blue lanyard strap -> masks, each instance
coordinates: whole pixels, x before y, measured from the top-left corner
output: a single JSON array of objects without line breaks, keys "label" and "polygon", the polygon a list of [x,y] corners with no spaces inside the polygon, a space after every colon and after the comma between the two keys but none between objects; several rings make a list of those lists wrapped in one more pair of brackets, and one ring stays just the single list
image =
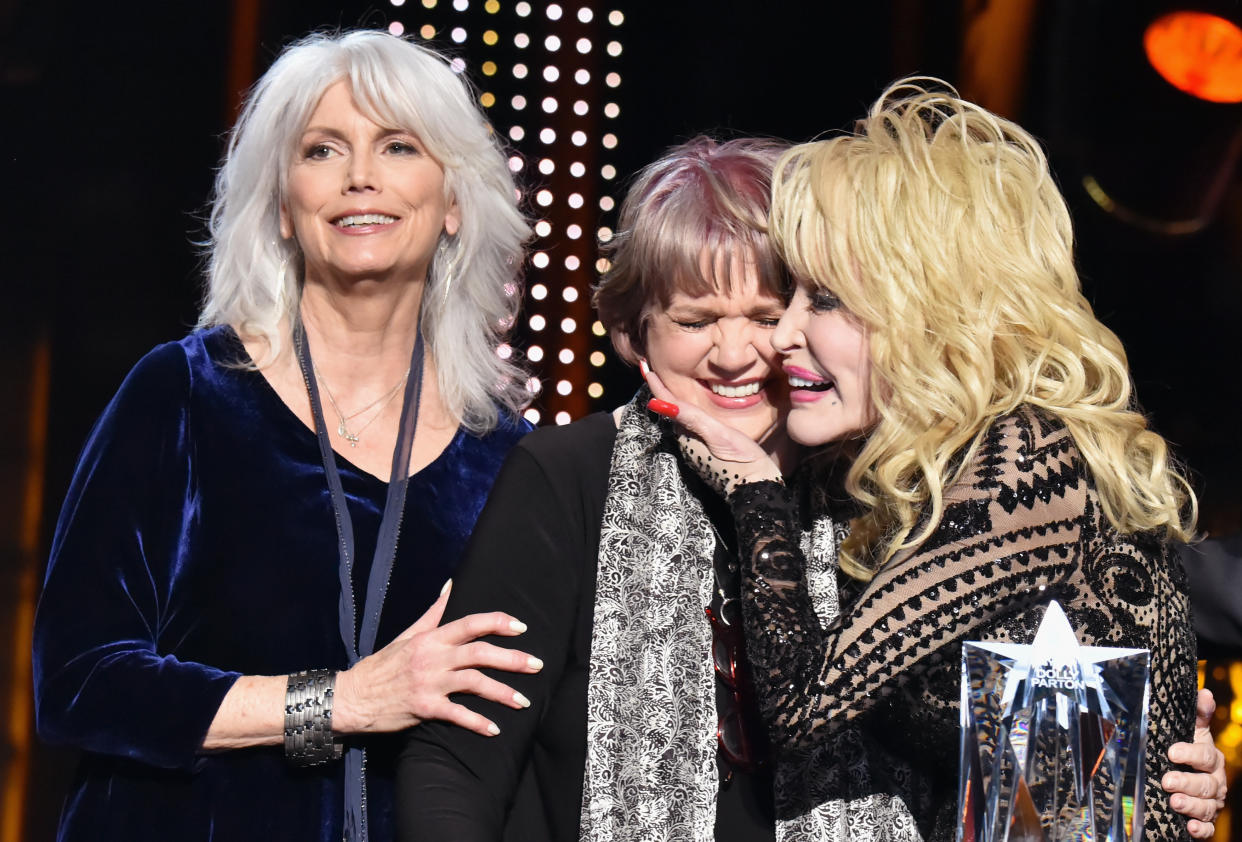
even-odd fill
[{"label": "blue lanyard strap", "polygon": [[[353,526],[323,414],[308,341],[299,313],[294,326],[294,339],[311,406],[320,453],[330,493],[338,533],[339,567],[339,629],[350,666],[374,651],[381,613],[396,553],[408,484],[409,462],[418,419],[422,384],[424,348],[420,317],[404,393],[398,435],[394,448],[386,500],[363,605],[361,634],[357,634],[352,571],[355,548]],[[366,842],[365,751],[357,745],[348,747],[345,758],[345,839],[351,842]]]}]

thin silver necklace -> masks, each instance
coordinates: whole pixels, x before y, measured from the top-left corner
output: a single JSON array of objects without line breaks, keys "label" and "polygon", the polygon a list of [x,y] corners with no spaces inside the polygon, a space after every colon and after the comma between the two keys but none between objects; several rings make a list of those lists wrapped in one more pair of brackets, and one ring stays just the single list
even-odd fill
[{"label": "thin silver necklace", "polygon": [[[392,401],[402,385],[406,382],[410,372],[409,367],[399,381],[384,394],[362,408],[348,415],[343,412],[333,395],[330,388],[322,374],[312,362],[313,370],[318,380],[323,384],[325,392],[334,411],[338,416],[339,420],[337,434],[350,443],[350,447],[356,447],[362,434],[382,413],[387,404]],[[360,427],[352,431],[348,427],[347,422],[378,406],[379,410]]]}]

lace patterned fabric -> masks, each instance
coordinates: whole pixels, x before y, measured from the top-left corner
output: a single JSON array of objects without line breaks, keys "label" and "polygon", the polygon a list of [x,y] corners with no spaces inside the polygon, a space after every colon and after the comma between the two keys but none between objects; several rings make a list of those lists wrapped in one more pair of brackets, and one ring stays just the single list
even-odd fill
[{"label": "lace patterned fabric", "polygon": [[[895,748],[935,781],[956,780],[961,642],[968,640],[1031,642],[1048,600],[1059,600],[1084,645],[1142,647],[1152,650],[1145,823],[1147,839],[1188,839],[1185,820],[1172,812],[1159,788],[1171,742],[1192,738],[1196,690],[1195,642],[1189,620],[1186,582],[1175,553],[1156,536],[1119,534],[1103,515],[1086,463],[1062,423],[1027,406],[993,424],[958,483],[947,491],[943,521],[920,547],[897,554],[861,591],[836,622],[824,628],[817,619],[805,585],[795,502],[784,487],[773,482],[740,486],[730,498],[749,579],[742,591],[749,650],[761,707],[777,748],[800,751],[838,738],[853,723]],[[955,789],[941,786],[940,802],[918,817],[920,824],[934,823],[933,838],[952,838]]]},{"label": "lace patterned fabric", "polygon": [[[581,839],[614,842],[637,840],[712,842],[719,777],[715,761],[717,716],[710,627],[702,611],[711,598],[716,537],[701,504],[682,480],[675,442],[642,410],[647,396],[641,395],[625,409],[614,448],[601,532],[587,696],[587,753],[581,819]],[[917,840],[921,838],[905,799],[926,789],[909,767],[890,759],[867,736],[850,729],[832,744],[784,756],[776,769],[777,839],[786,842]],[[825,514],[812,524],[805,538],[812,565],[816,608],[827,622],[837,614],[835,587],[836,528]]]},{"label": "lace patterned fabric", "polygon": [[[905,842],[924,838],[913,816],[927,812],[931,797],[930,782],[885,748],[874,736],[853,725],[812,746],[782,752],[774,768],[778,842]],[[806,562],[805,578],[812,608],[821,627],[829,627],[839,616],[836,551],[848,531],[848,524],[825,515],[830,511],[829,484],[816,471],[816,466],[808,465],[795,476],[792,484],[801,497],[800,509],[818,514],[808,524],[802,523],[801,549]]]},{"label": "lace patterned fabric", "polygon": [[656,831],[661,839],[710,842],[714,831],[714,810],[718,784],[715,751],[716,718],[710,629],[702,610],[711,600],[715,538],[701,505],[682,481],[676,455],[660,445],[660,432],[634,403],[627,407],[616,438],[601,531],[587,697],[587,747],[580,838],[600,842],[651,838]]}]

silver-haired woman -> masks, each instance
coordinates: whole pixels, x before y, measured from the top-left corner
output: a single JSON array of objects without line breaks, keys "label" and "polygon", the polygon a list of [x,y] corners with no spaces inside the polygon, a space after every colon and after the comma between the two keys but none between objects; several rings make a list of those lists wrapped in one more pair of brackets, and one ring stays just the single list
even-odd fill
[{"label": "silver-haired woman", "polygon": [[183,340],[153,349],[132,371],[88,438],[60,518],[36,625],[35,668],[38,726],[42,736],[86,752],[61,822],[61,839],[382,839],[391,837],[391,749],[371,737],[439,717],[484,735],[497,731],[493,722],[448,700],[461,691],[520,708],[525,700],[475,667],[534,673],[541,664],[524,654],[475,641],[484,634],[516,635],[525,627],[507,614],[472,615],[438,628],[449,578],[506,451],[527,429],[517,418],[524,377],[494,352],[518,305],[518,272],[527,231],[503,155],[463,82],[437,54],[378,31],[309,37],[287,49],[254,88],[229,141],[212,208],[207,289],[199,327]]}]

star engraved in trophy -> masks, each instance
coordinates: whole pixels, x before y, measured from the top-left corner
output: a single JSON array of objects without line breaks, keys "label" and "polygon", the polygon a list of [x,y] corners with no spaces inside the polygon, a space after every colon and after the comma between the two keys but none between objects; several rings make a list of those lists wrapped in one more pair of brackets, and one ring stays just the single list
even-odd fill
[{"label": "star engraved in trophy", "polygon": [[1087,842],[1138,842],[1142,836],[1144,773],[1149,685],[1149,650],[1080,646],[1058,602],[1049,605],[1032,644],[966,642],[963,646],[958,842]]}]

